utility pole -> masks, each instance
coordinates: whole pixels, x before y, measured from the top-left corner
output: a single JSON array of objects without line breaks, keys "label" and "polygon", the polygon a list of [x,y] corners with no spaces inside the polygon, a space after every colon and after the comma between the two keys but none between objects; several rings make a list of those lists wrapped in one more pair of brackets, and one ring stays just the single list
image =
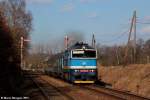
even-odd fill
[{"label": "utility pole", "polygon": [[64,45],[65,43],[65,50],[69,49],[68,48],[68,44],[69,40],[68,36],[65,36]]},{"label": "utility pole", "polygon": [[115,50],[116,52],[117,62],[118,66],[120,64],[118,52],[118,48],[116,46]]},{"label": "utility pole", "polygon": [[95,47],[96,43],[94,34],[93,33],[92,40],[92,47],[95,48],[96,46]]},{"label": "utility pole", "polygon": [[22,35],[20,38],[20,39],[21,43],[20,44],[20,66],[23,70],[24,65],[23,67],[23,48],[24,42],[28,42],[32,40],[24,39]]},{"label": "utility pole", "polygon": [[133,59],[134,57],[134,63],[136,63],[136,11],[134,11],[134,54]]},{"label": "utility pole", "polygon": [[134,58],[133,62],[135,63],[136,59],[136,12],[135,10],[131,21],[131,25],[129,33],[128,40],[125,51],[124,62],[125,65],[127,62],[127,60],[129,48],[131,37],[131,35],[134,27],[134,50],[133,55],[134,53],[133,60]]},{"label": "utility pole", "polygon": [[22,69],[23,65],[23,62],[22,64],[23,58],[23,40],[24,40],[22,36],[20,39],[21,43],[20,44],[20,51],[21,49],[20,54],[20,66]]}]

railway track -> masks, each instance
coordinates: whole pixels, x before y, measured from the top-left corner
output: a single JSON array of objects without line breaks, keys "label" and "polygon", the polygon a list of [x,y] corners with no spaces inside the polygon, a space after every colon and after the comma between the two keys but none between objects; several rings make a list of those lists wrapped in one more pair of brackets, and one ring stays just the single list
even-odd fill
[{"label": "railway track", "polygon": [[122,100],[150,100],[149,98],[144,97],[137,95],[133,94],[118,90],[109,88],[107,88],[97,85],[91,85],[87,86],[82,86],[81,88],[87,89],[93,91],[105,94],[109,96],[112,96],[114,98],[115,97]]},{"label": "railway track", "polygon": [[114,93],[116,93],[113,95],[117,94],[115,95],[121,95],[119,96],[126,98],[124,99],[137,100],[150,100],[150,98],[149,98],[142,96],[136,94],[130,93],[126,91],[119,90],[110,88],[105,88],[101,86],[97,85],[95,85],[95,86],[104,90],[107,91]]},{"label": "railway track", "polygon": [[49,96],[43,88],[44,87],[40,85],[39,82],[38,83],[36,79],[35,81],[35,77],[37,77],[43,74],[31,71],[23,71],[24,77],[32,81],[33,83],[38,89],[40,93],[41,95],[42,93],[42,97],[43,96],[45,100],[49,100],[50,97]]},{"label": "railway track", "polygon": [[[88,90],[90,89],[84,88],[82,85],[81,87],[76,85],[70,84],[66,82],[64,83],[69,85],[65,86],[65,90],[64,91],[67,90],[71,90],[69,94],[69,92],[68,92],[67,96],[68,94],[73,98],[70,99],[75,100],[124,100],[121,98],[117,97],[110,94],[108,94],[101,92],[102,93],[98,92],[94,93],[93,90]],[[63,83],[65,82],[59,79],[55,79],[55,80],[60,81]],[[63,91],[63,90],[60,89],[59,91]],[[49,82],[51,81],[46,80]],[[73,92],[75,93],[70,93],[72,92]]]},{"label": "railway track", "polygon": [[51,98],[49,96],[43,88],[43,86],[40,86],[38,82],[36,82],[32,77],[31,79],[33,82],[38,88],[42,95],[45,99],[45,100],[49,100]]},{"label": "railway track", "polygon": [[[85,90],[86,90],[97,93],[97,94],[101,94],[110,98],[114,100],[127,100],[121,97],[117,96],[116,96],[112,94],[101,91],[90,87],[91,86],[77,86],[77,87],[82,89]],[[101,100],[101,99],[100,98],[100,100]]]},{"label": "railway track", "polygon": [[72,97],[59,88],[51,84],[47,81],[43,79],[41,79],[51,86],[60,93],[68,99],[66,100],[74,100]]},{"label": "railway track", "polygon": [[[150,99],[146,98],[147,97],[143,97],[133,94],[132,94],[125,92],[117,90],[116,90],[109,88],[105,88],[101,86],[96,85],[82,86],[84,85],[80,86],[80,89],[85,89],[91,91],[93,91],[99,94],[101,94],[105,96],[107,96],[113,99],[120,100],[150,100]],[[52,86],[63,95],[67,97],[68,98],[70,99],[68,100],[75,100],[67,94],[62,91],[61,89],[57,88],[53,85],[49,84]]]},{"label": "railway track", "polygon": [[[74,100],[72,97],[67,94],[57,87],[51,84],[47,81],[37,76],[44,75],[41,73],[42,74],[38,73],[35,73],[27,72],[25,76],[31,80],[32,80],[32,81],[39,90],[44,99],[45,100],[58,100],[56,99],[61,100]],[[54,95],[59,95],[59,98],[55,97],[52,96],[56,96]],[[36,78],[37,77],[39,78]]]},{"label": "railway track", "polygon": [[[30,75],[30,78],[34,83],[37,88],[38,88],[45,100],[77,100],[75,95],[79,95],[80,97],[80,94],[76,92],[81,90],[84,94],[86,97],[86,94],[88,99],[89,94],[94,95],[98,97],[99,98],[95,100],[150,100],[149,98],[143,97],[137,95],[122,91],[118,90],[115,90],[110,88],[106,88],[95,84],[93,85],[75,85],[70,84],[70,85],[67,83],[59,79],[51,78],[56,81],[54,82],[49,80],[50,77],[46,76],[46,78],[39,77],[43,75],[45,77],[42,73],[40,76],[40,73],[28,73],[28,78]],[[64,91],[64,87],[66,89],[68,88],[71,89],[71,93],[73,91],[74,94],[69,94],[69,93]],[[58,82],[60,82],[62,81],[63,84],[68,84],[66,88],[66,85],[65,87],[55,84]],[[53,98],[54,95],[52,94],[56,93],[57,91],[57,99]],[[102,99],[100,98],[104,98],[104,99]],[[105,98],[109,98],[107,99],[105,99]],[[87,98],[86,100],[88,100]]]}]

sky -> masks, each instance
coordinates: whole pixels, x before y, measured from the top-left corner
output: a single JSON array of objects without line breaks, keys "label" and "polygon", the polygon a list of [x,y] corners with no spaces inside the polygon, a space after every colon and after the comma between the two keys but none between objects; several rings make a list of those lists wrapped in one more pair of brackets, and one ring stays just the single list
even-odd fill
[{"label": "sky", "polygon": [[137,21],[140,23],[137,23],[137,38],[149,39],[150,37],[150,24],[146,24],[146,23],[150,23],[150,14],[149,10],[150,8],[149,3],[150,5],[150,0],[26,0],[27,2],[27,10],[31,12],[33,17],[33,29],[31,32],[31,36],[32,42],[33,44],[38,43],[54,43],[59,42],[59,39],[63,39],[67,33],[68,34],[74,32],[78,33],[78,32],[84,36],[84,41],[90,43],[92,39],[92,34],[94,34],[96,39],[96,42],[101,44],[110,45],[121,44],[125,44],[127,41],[127,37],[128,37],[131,20],[134,10],[138,11],[137,12]]}]

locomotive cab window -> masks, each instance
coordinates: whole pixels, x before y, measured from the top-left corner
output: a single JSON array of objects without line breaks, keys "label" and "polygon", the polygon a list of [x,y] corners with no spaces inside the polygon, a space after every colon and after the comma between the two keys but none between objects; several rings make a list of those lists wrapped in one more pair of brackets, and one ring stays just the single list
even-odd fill
[{"label": "locomotive cab window", "polygon": [[72,57],[75,58],[96,58],[96,51],[92,50],[85,50],[81,51],[73,51],[72,53]]},{"label": "locomotive cab window", "polygon": [[85,55],[86,57],[95,58],[96,56],[96,51],[85,51]]}]

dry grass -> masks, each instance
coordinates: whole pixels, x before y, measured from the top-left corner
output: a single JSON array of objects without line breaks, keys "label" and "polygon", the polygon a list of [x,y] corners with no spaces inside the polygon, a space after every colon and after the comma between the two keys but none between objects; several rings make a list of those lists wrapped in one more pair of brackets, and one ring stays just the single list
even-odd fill
[{"label": "dry grass", "polygon": [[145,64],[147,65],[142,64],[136,65],[136,64],[134,65],[129,65],[125,67],[121,66],[113,66],[107,67],[99,66],[99,76],[101,79],[103,81],[107,83],[108,83],[112,84],[113,88],[121,89],[123,90],[130,91],[130,92],[145,96],[150,97],[150,64]]}]

